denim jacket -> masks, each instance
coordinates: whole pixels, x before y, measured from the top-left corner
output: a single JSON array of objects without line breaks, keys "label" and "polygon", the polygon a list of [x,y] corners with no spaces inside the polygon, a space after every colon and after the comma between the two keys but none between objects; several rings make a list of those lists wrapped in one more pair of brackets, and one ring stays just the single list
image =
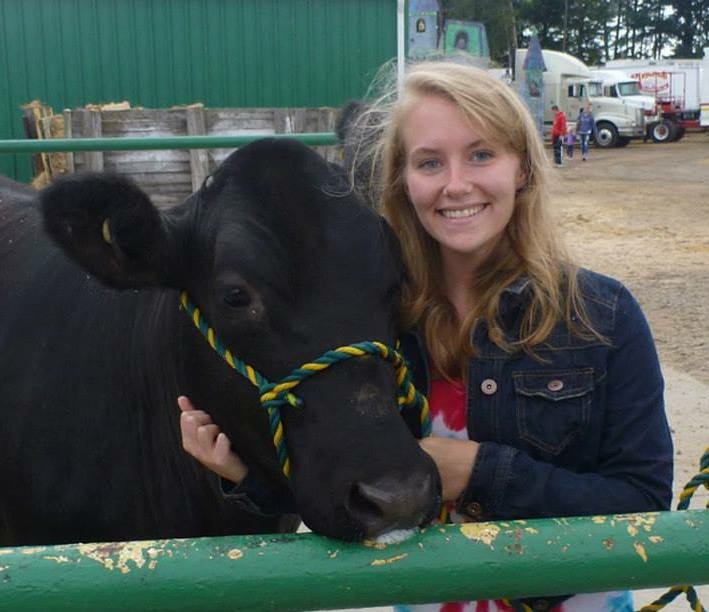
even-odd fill
[{"label": "denim jacket", "polygon": [[592,134],[595,136],[597,130],[595,120],[592,114],[585,111],[581,111],[578,117],[577,122],[577,133],[582,134]]},{"label": "denim jacket", "polygon": [[[571,334],[563,323],[557,324],[546,344],[536,350],[539,360],[523,352],[509,354],[488,340],[485,325],[478,325],[472,339],[479,352],[470,362],[468,371],[467,424],[469,438],[481,443],[468,485],[458,503],[459,510],[475,520],[500,520],[664,510],[670,507],[673,461],[672,444],[664,409],[663,380],[654,343],[644,315],[630,292],[620,282],[583,269],[579,280],[586,309],[593,325],[608,341],[585,340]],[[527,281],[521,280],[506,290],[501,303],[501,319],[511,339],[515,337],[528,299]],[[418,389],[429,391],[426,351],[420,336],[411,333],[401,342]],[[416,415],[404,415],[410,427],[415,428]]]}]

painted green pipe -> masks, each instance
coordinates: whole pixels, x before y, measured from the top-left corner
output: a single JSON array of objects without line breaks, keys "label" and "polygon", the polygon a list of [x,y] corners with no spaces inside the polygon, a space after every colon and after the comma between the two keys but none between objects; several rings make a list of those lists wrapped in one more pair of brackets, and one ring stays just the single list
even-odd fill
[{"label": "painted green pipe", "polygon": [[709,583],[709,510],[686,511],[438,526],[430,527],[401,543],[380,546],[345,543],[310,534],[295,534],[10,548],[0,549],[0,610],[24,611],[203,610],[304,610],[505,597],[537,596],[621,589]]},{"label": "painted green pipe", "polygon": [[339,144],[335,134],[331,132],[312,132],[314,133],[225,136],[186,136],[162,137],[91,138],[0,140],[0,153],[27,153],[81,151],[151,150],[210,148],[236,148],[258,139],[267,137],[282,138],[292,138],[313,146]]}]

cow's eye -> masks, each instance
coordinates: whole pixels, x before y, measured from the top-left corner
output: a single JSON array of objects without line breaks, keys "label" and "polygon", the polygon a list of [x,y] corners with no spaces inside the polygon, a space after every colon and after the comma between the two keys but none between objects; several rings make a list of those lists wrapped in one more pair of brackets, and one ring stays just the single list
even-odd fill
[{"label": "cow's eye", "polygon": [[227,291],[224,297],[224,300],[227,305],[231,307],[241,307],[248,306],[251,302],[251,297],[247,291],[242,288],[236,287]]}]

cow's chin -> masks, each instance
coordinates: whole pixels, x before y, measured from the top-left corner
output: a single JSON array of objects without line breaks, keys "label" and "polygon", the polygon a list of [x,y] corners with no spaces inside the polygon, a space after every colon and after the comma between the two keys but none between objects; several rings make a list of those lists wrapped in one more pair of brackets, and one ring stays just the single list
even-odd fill
[{"label": "cow's chin", "polygon": [[308,528],[313,532],[331,538],[347,541],[379,544],[393,544],[404,541],[419,532],[419,527],[429,522],[429,517],[414,518],[409,525],[401,525],[400,521],[393,524],[381,523],[373,524],[356,520],[349,511],[344,508],[339,508],[329,513],[323,513],[322,509],[318,509],[311,513],[305,511],[301,513],[301,517]]},{"label": "cow's chin", "polygon": [[382,544],[386,545],[393,544],[397,544],[409,539],[419,532],[418,528],[414,529],[395,529],[382,534],[371,540],[375,544]]}]

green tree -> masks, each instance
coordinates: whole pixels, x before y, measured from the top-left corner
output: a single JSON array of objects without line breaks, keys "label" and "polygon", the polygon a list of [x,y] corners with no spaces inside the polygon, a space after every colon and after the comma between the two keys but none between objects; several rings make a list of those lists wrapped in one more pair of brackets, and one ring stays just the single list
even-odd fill
[{"label": "green tree", "polygon": [[441,0],[443,18],[481,21],[486,27],[492,59],[505,64],[508,53],[517,46],[526,46],[528,37],[532,30],[536,31],[542,47],[547,49],[564,50],[590,64],[598,64],[611,59],[657,57],[670,54],[676,57],[702,57],[704,47],[709,47],[709,0],[499,0]]}]

